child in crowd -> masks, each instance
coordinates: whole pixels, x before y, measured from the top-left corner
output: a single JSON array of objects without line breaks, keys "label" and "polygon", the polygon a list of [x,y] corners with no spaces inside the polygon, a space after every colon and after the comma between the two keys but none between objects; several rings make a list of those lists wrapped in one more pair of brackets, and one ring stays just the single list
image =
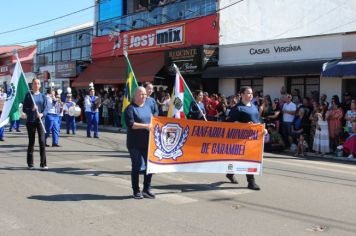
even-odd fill
[{"label": "child in crowd", "polygon": [[304,156],[304,152],[306,152],[308,148],[308,144],[306,140],[305,139],[304,134],[301,134],[299,137],[298,141],[297,150],[296,154],[295,154],[296,156],[301,155],[299,156]]}]

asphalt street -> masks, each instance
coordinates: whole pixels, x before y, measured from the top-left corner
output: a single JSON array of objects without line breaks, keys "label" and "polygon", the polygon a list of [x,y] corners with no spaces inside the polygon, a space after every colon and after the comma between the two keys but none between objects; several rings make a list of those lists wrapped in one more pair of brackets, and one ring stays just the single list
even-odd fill
[{"label": "asphalt street", "polygon": [[23,127],[21,133],[5,133],[5,142],[0,142],[0,235],[126,235],[289,235],[356,235],[356,166],[354,162],[345,162],[326,159],[318,159],[298,158],[281,155],[264,154],[263,176],[255,178],[263,190],[259,191],[248,190],[245,176],[239,176],[239,185],[228,183],[224,174],[205,174],[183,173],[155,174],[152,183],[153,190],[157,195],[156,199],[133,200],[132,195],[130,177],[130,161],[125,145],[126,134],[107,132],[100,132],[100,139],[86,138],[84,130],[79,130],[76,136],[61,133],[60,146],[46,148],[49,171],[40,171],[38,146],[36,141],[35,162],[36,170],[27,170],[26,164],[27,134]]}]

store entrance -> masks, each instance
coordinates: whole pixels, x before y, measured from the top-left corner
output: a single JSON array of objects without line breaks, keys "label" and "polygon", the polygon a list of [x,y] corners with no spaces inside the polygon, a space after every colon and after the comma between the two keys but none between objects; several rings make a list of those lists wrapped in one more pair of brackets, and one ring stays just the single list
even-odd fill
[{"label": "store entrance", "polygon": [[342,94],[344,94],[346,92],[351,93],[354,98],[356,97],[356,79],[343,79],[342,86]]}]

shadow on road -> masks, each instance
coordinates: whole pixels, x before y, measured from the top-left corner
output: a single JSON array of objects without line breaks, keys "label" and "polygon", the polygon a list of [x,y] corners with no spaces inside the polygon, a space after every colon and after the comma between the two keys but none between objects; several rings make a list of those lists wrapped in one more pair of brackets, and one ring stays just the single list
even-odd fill
[{"label": "shadow on road", "polygon": [[123,200],[132,199],[132,196],[109,196],[105,195],[87,194],[57,194],[55,195],[36,195],[28,197],[28,199],[44,201],[78,201],[97,200]]},{"label": "shadow on road", "polygon": [[209,191],[228,190],[235,189],[233,190],[242,189],[246,189],[246,187],[223,187],[220,185],[225,184],[229,184],[237,186],[235,185],[237,184],[231,184],[230,182],[226,182],[220,181],[221,182],[217,182],[209,184],[175,184],[154,186],[154,189],[167,190],[179,190],[182,192],[190,192]]}]

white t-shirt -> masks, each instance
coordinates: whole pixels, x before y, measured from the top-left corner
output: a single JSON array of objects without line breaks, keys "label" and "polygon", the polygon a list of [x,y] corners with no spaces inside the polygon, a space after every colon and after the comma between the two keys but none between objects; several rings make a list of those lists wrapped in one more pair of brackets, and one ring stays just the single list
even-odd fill
[{"label": "white t-shirt", "polygon": [[170,100],[171,99],[167,99],[163,101],[162,110],[163,111],[165,112],[169,110]]},{"label": "white t-shirt", "polygon": [[296,103],[290,102],[289,104],[285,103],[283,106],[283,122],[293,122],[295,116],[293,115],[288,114],[284,111],[292,112],[290,111],[294,111],[294,113],[297,109],[296,105],[294,104]]}]

